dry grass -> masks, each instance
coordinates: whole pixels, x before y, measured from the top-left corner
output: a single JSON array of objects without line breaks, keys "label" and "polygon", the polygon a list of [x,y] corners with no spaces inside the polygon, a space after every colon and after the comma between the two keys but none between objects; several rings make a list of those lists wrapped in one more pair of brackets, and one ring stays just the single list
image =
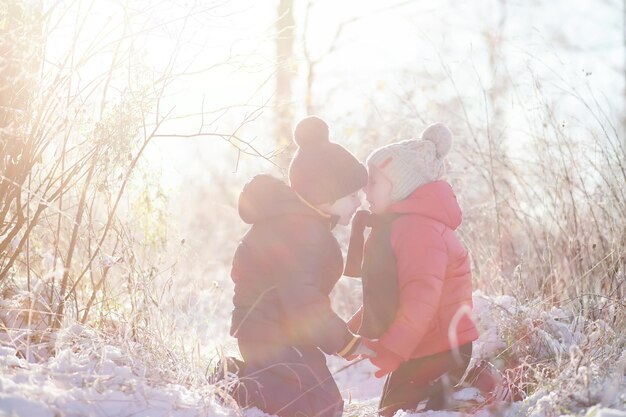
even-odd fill
[{"label": "dry grass", "polygon": [[[123,67],[108,54],[110,71],[92,80],[98,93],[95,120],[84,115],[95,104],[87,100],[92,90],[75,90],[70,67],[49,68],[30,98],[13,107],[18,97],[3,98],[1,150],[10,157],[0,160],[0,293],[0,340],[31,361],[43,361],[61,347],[77,342],[63,337],[78,324],[89,326],[98,336],[78,345],[96,351],[102,342],[118,346],[130,356],[152,365],[144,370],[155,379],[173,381],[204,391],[212,389],[205,382],[220,349],[230,349],[223,339],[227,333],[232,288],[228,275],[228,254],[243,230],[232,210],[202,223],[208,231],[192,244],[168,240],[166,230],[171,220],[162,209],[167,203],[156,181],[144,190],[132,189],[144,150],[165,117],[158,105],[174,72],[173,66],[164,69],[160,82],[150,86],[140,83],[116,86],[128,96],[106,95],[116,74],[128,80],[140,78],[145,69],[133,60]],[[507,346],[493,358],[528,395],[547,391],[559,398],[546,415],[554,415],[618,399],[612,389],[626,368],[626,196],[626,149],[620,130],[597,104],[570,87],[569,94],[590,117],[576,130],[570,129],[538,90],[536,111],[528,114],[528,129],[509,138],[502,126],[471,116],[458,102],[441,104],[441,112],[457,132],[457,153],[451,157],[450,178],[466,214],[460,234],[471,253],[476,287],[491,296],[510,294],[521,308],[494,317]],[[333,303],[344,317],[358,304],[355,282],[339,284]],[[41,71],[37,47],[23,61],[27,81]],[[403,114],[387,131],[399,133],[421,115]],[[134,46],[122,35],[112,43],[130,56]],[[211,247],[214,264],[207,267],[203,245],[219,236]],[[229,179],[224,179],[214,197],[231,196]],[[577,334],[567,351],[559,347],[566,332]],[[508,142],[520,140],[530,152],[511,151]],[[128,191],[138,196],[131,208],[120,203]],[[15,30],[29,33],[37,23],[29,20]],[[548,313],[556,307],[564,313],[556,322]],[[369,411],[347,407],[347,415],[363,415]],[[102,58],[88,49],[85,60]],[[79,43],[77,38],[66,55],[71,57]],[[371,139],[367,145],[381,144],[381,137]],[[199,198],[198,212],[203,212],[205,202]],[[64,107],[74,118],[56,111]],[[97,40],[109,44],[109,36]],[[360,128],[371,133],[371,125]]]}]

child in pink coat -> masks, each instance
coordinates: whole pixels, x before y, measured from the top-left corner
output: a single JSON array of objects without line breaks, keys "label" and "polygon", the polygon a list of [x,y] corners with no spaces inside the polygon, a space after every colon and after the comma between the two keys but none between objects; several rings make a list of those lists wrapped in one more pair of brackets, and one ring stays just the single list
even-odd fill
[{"label": "child in pink coat", "polygon": [[[427,128],[418,139],[404,141],[382,147],[373,152],[367,160],[369,179],[366,189],[371,215],[360,214],[354,221],[346,275],[357,275],[360,264],[359,238],[366,223],[373,228],[365,245],[361,274],[363,282],[363,305],[350,320],[352,330],[372,340],[369,346],[378,353],[370,361],[379,368],[376,377],[388,375],[381,398],[379,413],[384,416],[392,416],[398,409],[414,409],[422,400],[428,400],[427,409],[444,408],[447,389],[460,380],[470,361],[473,341],[479,336],[472,318],[472,275],[467,251],[459,240],[456,231],[462,221],[462,213],[451,186],[441,178],[444,166],[443,159],[451,147],[451,131],[440,123]],[[357,271],[351,270],[356,260]]]}]

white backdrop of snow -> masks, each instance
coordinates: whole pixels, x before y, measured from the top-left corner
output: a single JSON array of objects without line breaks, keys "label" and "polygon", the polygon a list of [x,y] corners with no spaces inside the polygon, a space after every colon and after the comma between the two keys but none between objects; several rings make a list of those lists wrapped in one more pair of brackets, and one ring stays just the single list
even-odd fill
[{"label": "white backdrop of snow", "polygon": [[[101,342],[95,331],[75,324],[59,332],[56,338],[57,354],[40,363],[29,362],[16,355],[16,349],[6,337],[0,338],[0,417],[9,416],[40,417],[75,416],[236,416],[241,412],[220,405],[215,401],[211,387],[195,388],[157,379],[151,371],[152,364],[143,362],[143,357],[134,357],[122,348]],[[481,337],[475,344],[474,354],[475,358],[492,358],[507,348],[507,341],[497,325],[500,316],[521,314],[537,331],[530,343],[538,343],[537,350],[542,355],[566,356],[587,338],[599,337],[593,334],[582,334],[582,317],[569,318],[562,310],[556,309],[546,312],[519,305],[513,297],[504,296],[493,298],[476,291],[474,298],[476,319],[481,329]],[[334,374],[346,402],[346,415],[370,415],[375,412],[384,380],[373,377],[374,367],[367,361],[363,361]],[[602,403],[585,410],[579,410],[576,415],[588,417],[626,417],[626,379],[624,373],[626,358],[625,354],[616,366],[616,374],[594,389],[605,393]],[[540,390],[522,402],[515,403],[503,412],[506,417],[526,416],[533,417],[552,417],[550,405],[559,401],[555,392]],[[399,411],[396,417],[458,417],[460,413],[447,411],[414,413]],[[337,357],[328,357],[329,367],[336,372],[347,364]],[[257,409],[245,410],[246,417],[257,417],[265,415]],[[479,417],[491,417],[491,411],[482,410],[475,414]],[[466,390],[456,395],[470,397],[477,393]],[[599,325],[598,332],[610,331],[610,327]],[[601,404],[610,404],[614,409]]]}]

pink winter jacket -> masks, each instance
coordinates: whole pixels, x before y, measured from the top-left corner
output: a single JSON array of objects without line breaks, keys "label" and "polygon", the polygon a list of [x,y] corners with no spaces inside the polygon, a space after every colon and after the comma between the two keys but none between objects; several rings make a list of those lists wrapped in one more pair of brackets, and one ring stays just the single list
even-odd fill
[{"label": "pink winter jacket", "polygon": [[[397,262],[398,296],[398,310],[395,318],[387,330],[379,339],[383,346],[406,360],[427,356],[463,345],[477,339],[478,333],[471,316],[472,304],[472,287],[470,266],[467,251],[456,236],[455,229],[461,224],[462,214],[451,186],[446,181],[436,181],[421,186],[405,199],[394,203],[387,212],[402,214],[392,224],[390,242]],[[357,313],[351,321],[360,320]]]}]

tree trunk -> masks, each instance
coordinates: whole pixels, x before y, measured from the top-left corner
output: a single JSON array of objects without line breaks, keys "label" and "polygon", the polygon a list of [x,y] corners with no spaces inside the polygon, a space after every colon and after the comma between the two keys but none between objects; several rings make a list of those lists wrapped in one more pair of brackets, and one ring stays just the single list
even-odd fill
[{"label": "tree trunk", "polygon": [[293,0],[280,0],[278,7],[278,18],[276,24],[276,86],[275,109],[275,133],[276,143],[278,147],[284,150],[279,157],[278,165],[285,168],[287,165],[293,150],[292,138],[293,120],[293,115],[292,84],[295,72],[295,65],[293,53],[294,35]]}]

